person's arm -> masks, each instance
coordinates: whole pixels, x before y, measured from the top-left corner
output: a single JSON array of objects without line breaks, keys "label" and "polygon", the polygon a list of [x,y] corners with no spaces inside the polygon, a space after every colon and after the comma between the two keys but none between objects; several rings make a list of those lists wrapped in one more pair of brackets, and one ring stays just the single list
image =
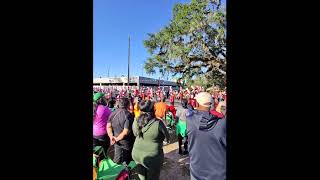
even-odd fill
[{"label": "person's arm", "polygon": [[166,127],[165,128],[165,124],[161,121],[159,121],[159,130],[165,137],[167,143],[170,143],[170,136],[168,131]]},{"label": "person's arm", "polygon": [[180,116],[180,111],[182,110],[178,109],[176,112],[175,117],[177,118],[174,120],[178,121],[181,115]]},{"label": "person's arm", "polygon": [[222,128],[221,132],[221,136],[220,141],[222,145],[226,148],[227,144],[226,139],[226,119],[224,118],[220,120],[221,122],[221,130]]},{"label": "person's arm", "polygon": [[106,130],[107,128],[107,133],[109,137],[109,138],[113,137],[112,126],[110,121],[108,121],[107,123]]},{"label": "person's arm", "polygon": [[112,126],[110,121],[108,121],[107,126],[107,133],[109,137],[110,141],[110,143],[112,146],[115,142],[115,136],[114,138],[113,134],[112,130],[113,132],[112,127]]},{"label": "person's arm", "polygon": [[126,136],[129,134],[129,129],[125,128],[124,128],[122,132],[115,138],[116,142],[120,141]]},{"label": "person's arm", "polygon": [[132,124],[132,129],[134,136],[138,136],[138,128],[137,119],[134,119],[133,126]]}]

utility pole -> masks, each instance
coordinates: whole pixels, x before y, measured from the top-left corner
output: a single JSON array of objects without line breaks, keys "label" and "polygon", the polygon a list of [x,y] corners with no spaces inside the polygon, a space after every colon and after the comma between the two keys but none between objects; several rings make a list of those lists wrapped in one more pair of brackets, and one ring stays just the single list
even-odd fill
[{"label": "utility pole", "polygon": [[129,77],[130,73],[129,75],[130,71],[130,34],[129,36],[129,40],[128,53],[128,75],[127,73],[128,77],[128,86],[129,88],[129,84],[130,78],[129,80],[130,76]]}]

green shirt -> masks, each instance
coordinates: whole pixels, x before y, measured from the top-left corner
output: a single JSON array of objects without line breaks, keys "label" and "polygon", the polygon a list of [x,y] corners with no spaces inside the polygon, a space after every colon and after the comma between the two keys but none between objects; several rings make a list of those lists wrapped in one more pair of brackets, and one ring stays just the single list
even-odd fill
[{"label": "green shirt", "polygon": [[176,126],[176,133],[178,137],[179,134],[183,137],[187,136],[186,135],[187,127],[186,121],[179,120]]}]

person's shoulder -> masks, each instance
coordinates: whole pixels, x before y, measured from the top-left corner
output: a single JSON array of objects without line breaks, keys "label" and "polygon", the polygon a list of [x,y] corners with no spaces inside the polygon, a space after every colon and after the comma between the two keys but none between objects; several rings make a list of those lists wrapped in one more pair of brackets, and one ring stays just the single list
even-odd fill
[{"label": "person's shoulder", "polygon": [[185,113],[187,119],[193,118],[193,117],[195,113],[193,110],[187,109],[186,108]]},{"label": "person's shoulder", "polygon": [[100,105],[99,106],[98,104],[97,109],[96,111],[100,113],[101,113],[107,110],[106,106]]},{"label": "person's shoulder", "polygon": [[113,113],[112,112],[111,108],[110,108],[106,106],[105,107],[105,112],[109,114]]},{"label": "person's shoulder", "polygon": [[119,111],[119,108],[114,108],[113,112],[111,113],[114,114]]},{"label": "person's shoulder", "polygon": [[123,109],[122,112],[123,114],[129,117],[133,116],[133,112],[132,114],[129,110],[126,109]]},{"label": "person's shoulder", "polygon": [[121,108],[116,108],[112,113],[113,116],[119,113],[120,115],[121,113]]}]

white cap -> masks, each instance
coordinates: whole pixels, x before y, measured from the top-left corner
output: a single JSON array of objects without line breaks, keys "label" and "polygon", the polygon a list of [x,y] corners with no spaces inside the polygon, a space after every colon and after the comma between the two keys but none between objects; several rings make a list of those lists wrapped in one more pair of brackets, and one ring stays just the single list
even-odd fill
[{"label": "white cap", "polygon": [[206,92],[199,92],[201,93],[197,94],[195,98],[200,105],[206,107],[210,107],[211,103],[212,96],[208,93]]}]

